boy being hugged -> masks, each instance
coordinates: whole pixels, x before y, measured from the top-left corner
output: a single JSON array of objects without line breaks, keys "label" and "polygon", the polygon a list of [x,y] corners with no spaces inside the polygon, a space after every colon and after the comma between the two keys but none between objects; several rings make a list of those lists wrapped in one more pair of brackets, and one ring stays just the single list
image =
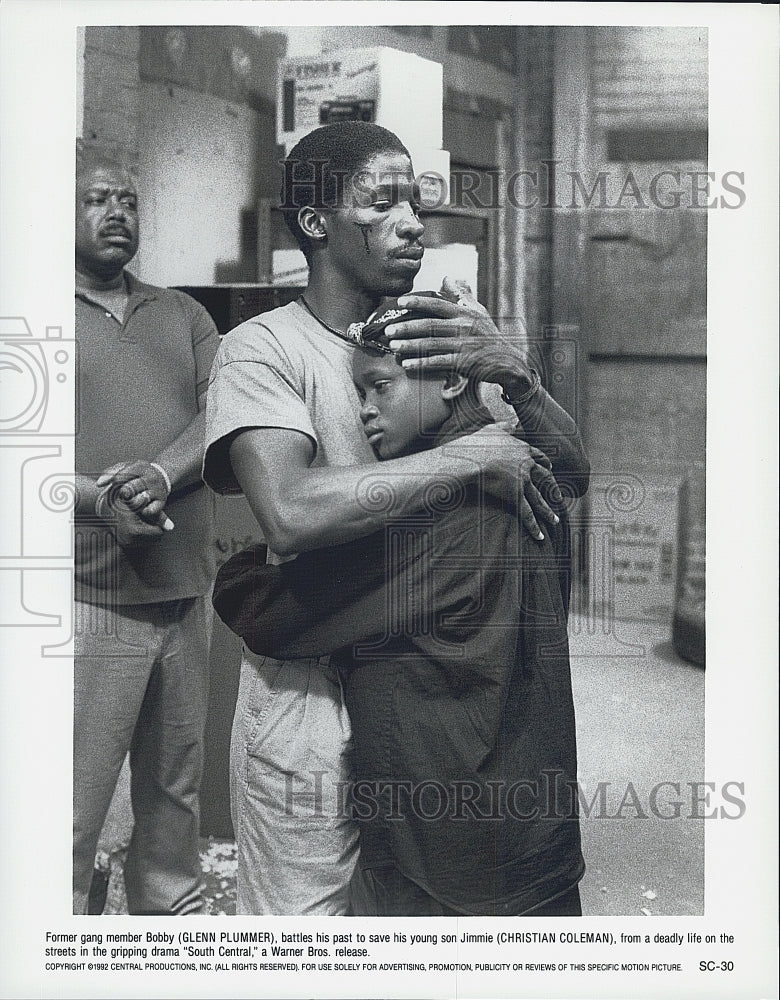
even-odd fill
[{"label": "boy being hugged", "polygon": [[[570,676],[567,624],[570,553],[566,513],[541,542],[523,535],[516,490],[479,479],[466,485],[444,478],[429,491],[425,512],[387,519],[384,530],[350,543],[309,552],[281,566],[257,566],[252,549],[233,557],[220,571],[213,600],[218,613],[255,653],[280,658],[331,654],[343,678],[352,727],[354,780],[347,809],[360,828],[360,870],[353,881],[352,910],[370,915],[580,915],[578,883],[584,871],[577,809],[575,725]],[[351,364],[365,435],[380,462],[440,447],[494,421],[479,400],[478,383],[464,375],[403,367],[388,345],[392,322],[405,316],[391,303],[366,322]]]}]

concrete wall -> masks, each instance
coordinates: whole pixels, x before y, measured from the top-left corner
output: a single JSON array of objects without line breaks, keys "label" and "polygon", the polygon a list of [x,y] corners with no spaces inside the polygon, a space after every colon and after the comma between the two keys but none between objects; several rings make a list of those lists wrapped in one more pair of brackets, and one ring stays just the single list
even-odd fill
[{"label": "concrete wall", "polygon": [[245,105],[154,81],[142,81],[139,196],[142,213],[143,279],[162,285],[208,285],[227,278],[228,269],[233,268],[230,280],[248,281],[256,278],[250,263],[243,261],[242,228],[243,214],[252,211],[257,197],[257,150],[261,128],[261,116]]},{"label": "concrete wall", "polygon": [[81,137],[86,145],[96,147],[135,167],[138,161],[140,80],[139,65],[140,29],[135,27],[87,27],[84,32],[83,49],[83,113]]},{"label": "concrete wall", "polygon": [[[588,375],[588,435],[596,461],[684,476],[693,461],[703,461],[706,415],[706,278],[707,212],[692,206],[688,190],[679,209],[640,208],[592,213],[588,273],[591,283],[585,307],[585,335],[591,360]],[[645,193],[652,176],[666,170],[706,171],[707,79],[707,32],[697,29],[627,29],[592,28],[589,34],[593,117],[591,137],[594,165],[621,177],[631,169]],[[617,135],[624,147],[622,154],[609,151]],[[668,147],[676,144],[681,153],[671,158]]]}]

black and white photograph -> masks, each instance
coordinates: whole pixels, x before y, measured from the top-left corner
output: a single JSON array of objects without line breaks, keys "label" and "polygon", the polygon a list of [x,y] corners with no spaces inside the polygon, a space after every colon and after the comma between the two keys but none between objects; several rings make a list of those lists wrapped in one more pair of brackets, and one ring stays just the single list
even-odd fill
[{"label": "black and white photograph", "polygon": [[4,501],[0,635],[4,690],[2,873],[10,910],[0,932],[1,997],[776,997],[776,734],[777,12],[754,4],[44,3],[8,2],[3,16],[0,434]]}]

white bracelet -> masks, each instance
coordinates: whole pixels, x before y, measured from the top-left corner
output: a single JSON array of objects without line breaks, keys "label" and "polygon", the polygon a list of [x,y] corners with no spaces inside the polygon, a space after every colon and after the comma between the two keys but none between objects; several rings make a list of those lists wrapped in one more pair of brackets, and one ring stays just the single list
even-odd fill
[{"label": "white bracelet", "polygon": [[96,516],[103,520],[107,520],[107,513],[105,509],[105,506],[108,502],[110,510],[109,494],[110,490],[110,484],[108,487],[104,487],[99,491],[95,501],[94,509]]},{"label": "white bracelet", "polygon": [[170,495],[172,491],[172,485],[168,474],[162,466],[155,462],[149,462],[150,466],[159,472],[165,482],[168,494]]}]

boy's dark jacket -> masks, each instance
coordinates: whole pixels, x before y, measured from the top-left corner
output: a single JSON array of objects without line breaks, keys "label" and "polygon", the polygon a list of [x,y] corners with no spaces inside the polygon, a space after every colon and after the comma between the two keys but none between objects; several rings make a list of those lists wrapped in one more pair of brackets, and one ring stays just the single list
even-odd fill
[{"label": "boy's dark jacket", "polygon": [[[342,672],[353,733],[353,814],[361,825],[361,863],[365,868],[392,864],[445,904],[472,915],[525,914],[571,888],[584,873],[577,813],[575,733],[566,624],[568,605],[570,555],[567,518],[540,544],[521,531],[515,499],[453,482],[430,489],[425,512],[387,523],[385,530],[343,545],[307,553],[279,566],[265,566],[260,545],[233,556],[218,572],[213,599],[218,615],[257,654],[284,659],[332,653]],[[447,421],[434,442],[438,446],[492,421],[483,408]]]}]

